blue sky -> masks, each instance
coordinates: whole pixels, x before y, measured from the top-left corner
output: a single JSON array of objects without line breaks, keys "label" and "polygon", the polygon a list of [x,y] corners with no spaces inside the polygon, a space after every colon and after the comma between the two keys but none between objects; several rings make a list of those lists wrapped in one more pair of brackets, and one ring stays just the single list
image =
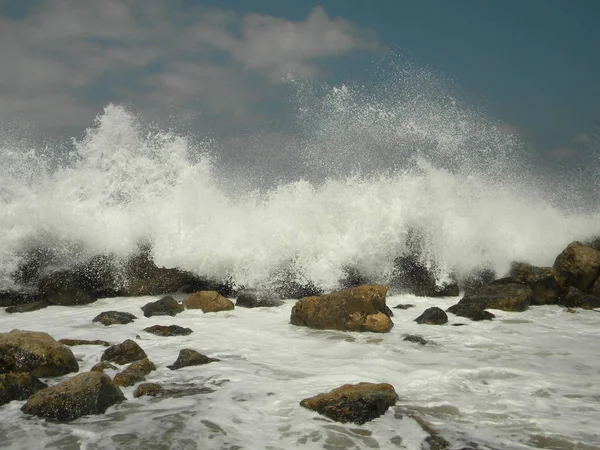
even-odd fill
[{"label": "blue sky", "polygon": [[589,0],[497,0],[493,1],[457,0],[382,0],[371,2],[340,0],[307,1],[149,0],[145,1],[125,0],[85,1],[77,0],[0,0],[0,111],[0,117],[18,117],[45,131],[72,133],[87,126],[108,102],[128,104],[152,117],[169,110],[192,122],[201,116],[204,124],[226,133],[223,123],[246,129],[263,126],[269,110],[277,110],[281,79],[288,73],[318,81],[377,83],[374,63],[391,52],[446,79],[460,90],[465,102],[484,107],[490,116],[531,141],[539,153],[552,158],[575,158],[597,142],[600,124],[600,2]]}]

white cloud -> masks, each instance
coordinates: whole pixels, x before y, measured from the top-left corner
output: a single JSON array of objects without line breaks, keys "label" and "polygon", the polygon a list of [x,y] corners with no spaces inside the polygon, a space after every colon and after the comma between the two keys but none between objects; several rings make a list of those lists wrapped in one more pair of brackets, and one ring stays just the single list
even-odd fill
[{"label": "white cloud", "polygon": [[34,119],[39,126],[58,129],[91,122],[96,111],[110,101],[143,105],[148,111],[162,109],[167,98],[173,104],[183,103],[191,111],[197,106],[205,113],[230,114],[241,121],[252,117],[251,107],[260,92],[289,73],[299,76],[314,77],[320,75],[319,64],[321,60],[354,51],[375,51],[379,45],[373,34],[341,18],[331,19],[320,6],[312,10],[304,20],[296,22],[267,15],[245,14],[215,8],[197,7],[183,11],[176,6],[182,2],[166,0],[47,0],[40,3],[22,19],[0,18],[0,113],[5,117],[17,114]]}]

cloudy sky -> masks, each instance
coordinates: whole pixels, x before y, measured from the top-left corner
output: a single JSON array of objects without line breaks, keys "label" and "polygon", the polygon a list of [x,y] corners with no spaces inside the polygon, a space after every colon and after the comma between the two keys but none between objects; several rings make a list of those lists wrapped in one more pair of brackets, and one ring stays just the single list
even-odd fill
[{"label": "cloudy sky", "polygon": [[283,80],[289,76],[336,84],[355,81],[377,85],[378,72],[371,70],[378,60],[391,55],[441,75],[458,87],[468,101],[484,107],[493,119],[530,140],[538,151],[550,158],[577,158],[598,136],[600,124],[600,2],[593,0],[490,0],[379,0],[371,2],[348,0],[296,1],[254,0],[0,0],[0,119],[5,122],[19,120],[47,133],[76,133],[86,128],[108,102],[122,103],[153,117],[164,115],[225,132],[264,126],[286,104],[282,99]]}]

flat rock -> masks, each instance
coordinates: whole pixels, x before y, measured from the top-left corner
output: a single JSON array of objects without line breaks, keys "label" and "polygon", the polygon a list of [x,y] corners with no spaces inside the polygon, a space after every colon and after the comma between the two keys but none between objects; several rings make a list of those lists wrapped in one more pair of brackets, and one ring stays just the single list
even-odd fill
[{"label": "flat rock", "polygon": [[69,346],[90,345],[98,345],[107,347],[110,345],[109,342],[101,340],[94,340],[72,339],[60,339],[58,342],[65,345]]},{"label": "flat rock", "polygon": [[165,326],[161,325],[156,325],[143,329],[143,331],[159,336],[167,337],[170,336],[182,336],[191,334],[193,332],[191,328],[186,328],[176,325]]},{"label": "flat rock", "polygon": [[28,372],[37,377],[55,377],[78,371],[79,367],[74,355],[68,347],[58,342],[47,333],[30,331],[14,330],[9,333],[0,333],[0,373],[17,372]]},{"label": "flat rock", "polygon": [[448,321],[448,317],[446,313],[442,309],[438,307],[432,307],[425,310],[422,315],[414,320],[419,324],[438,325],[446,324]]},{"label": "flat rock", "polygon": [[0,406],[15,400],[25,400],[39,390],[46,388],[48,386],[30,373],[8,373],[0,375]]},{"label": "flat rock", "polygon": [[308,327],[318,329],[328,329],[346,331],[360,331],[387,332],[394,326],[389,316],[391,312],[386,304],[387,285],[363,285],[361,286],[347,289],[321,296],[306,297],[296,303],[292,309],[290,321],[292,325]]},{"label": "flat rock", "polygon": [[106,349],[101,358],[101,361],[107,361],[122,365],[141,360],[148,357],[145,352],[135,341],[128,339],[122,343],[114,345]]},{"label": "flat rock", "polygon": [[126,312],[114,311],[107,311],[101,313],[94,318],[91,322],[99,322],[104,325],[107,326],[119,324],[127,324],[132,322],[138,318],[134,315]]},{"label": "flat rock", "polygon": [[424,346],[430,344],[432,344],[432,342],[427,340],[421,336],[419,335],[406,335],[403,339],[403,341],[411,342],[413,343],[417,343]]},{"label": "flat rock", "polygon": [[167,367],[171,370],[176,370],[184,367],[202,365],[217,361],[219,361],[218,359],[210,358],[194,350],[190,349],[182,349],[179,354],[178,359],[171,365]]},{"label": "flat rock", "polygon": [[116,384],[105,374],[98,372],[85,372],[55,385],[39,391],[32,395],[21,409],[24,413],[38,416],[62,422],[68,422],[83,416],[97,414],[102,414],[111,406],[125,400],[125,396]]},{"label": "flat rock", "polygon": [[398,397],[392,385],[385,383],[378,384],[370,383],[360,383],[354,385],[346,384],[327,393],[323,393],[313,397],[305,399],[300,402],[301,406],[315,411],[335,421],[344,423],[351,422],[361,425],[384,414],[388,408],[395,405]]},{"label": "flat rock", "polygon": [[148,303],[141,308],[143,311],[145,317],[160,316],[174,316],[184,311],[184,306],[180,303],[176,301],[172,296],[166,296],[157,301]]},{"label": "flat rock", "polygon": [[207,387],[188,385],[170,385],[164,386],[157,383],[141,383],[136,389],[133,394],[134,398],[137,398],[145,396],[158,397],[180,397],[190,395],[204,394],[214,392],[214,389]]},{"label": "flat rock", "polygon": [[234,304],[228,299],[224,297],[215,291],[201,291],[193,294],[186,298],[183,303],[186,309],[201,309],[204,313],[224,311],[234,309]]}]

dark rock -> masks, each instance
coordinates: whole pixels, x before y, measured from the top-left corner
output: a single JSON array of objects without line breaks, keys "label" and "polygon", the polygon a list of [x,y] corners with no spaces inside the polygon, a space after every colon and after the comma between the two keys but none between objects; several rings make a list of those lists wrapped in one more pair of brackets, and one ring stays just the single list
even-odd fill
[{"label": "dark rock", "polygon": [[50,304],[62,306],[72,306],[89,304],[95,302],[97,298],[86,292],[79,290],[67,290],[60,292],[56,293],[47,298],[47,300]]},{"label": "dark rock", "polygon": [[463,288],[465,295],[468,295],[485,285],[489,284],[497,278],[497,275],[494,269],[490,268],[479,268],[472,272],[459,282],[459,285]]},{"label": "dark rock", "polygon": [[454,305],[447,309],[447,311],[458,316],[468,318],[474,321],[491,320],[495,318],[494,314],[488,311],[479,309],[477,305],[465,304],[459,304]]},{"label": "dark rock", "polygon": [[567,247],[556,259],[553,266],[564,279],[566,286],[573,286],[584,292],[588,290],[600,275],[600,252],[593,248],[585,245],[580,242],[576,241],[568,245]]},{"label": "dark rock", "polygon": [[65,345],[69,346],[88,345],[99,345],[107,347],[110,345],[107,341],[99,340],[92,340],[70,339],[60,339],[58,342]]},{"label": "dark rock", "polygon": [[55,385],[39,391],[29,398],[25,405],[21,408],[24,413],[38,416],[62,422],[68,422],[83,416],[95,414],[102,414],[111,406],[125,400],[123,393],[115,383],[106,375],[99,372],[85,372]]},{"label": "dark rock", "polygon": [[418,335],[406,335],[403,339],[403,341],[414,342],[412,343],[417,343],[424,346],[428,344],[431,344],[431,342]]},{"label": "dark rock", "polygon": [[154,334],[158,336],[168,337],[169,336],[177,336],[188,335],[194,332],[190,328],[186,328],[176,325],[165,326],[159,325],[153,325],[155,326],[148,327],[143,330],[149,333]]},{"label": "dark rock", "polygon": [[103,372],[108,369],[113,370],[118,370],[118,367],[115,366],[107,361],[101,361],[93,366],[90,370],[91,371]]},{"label": "dark rock", "polygon": [[567,293],[564,298],[560,300],[560,305],[570,308],[576,308],[591,309],[600,308],[600,297],[599,297],[581,292],[580,290],[574,287],[570,287]]},{"label": "dark rock", "polygon": [[229,310],[233,310],[235,306],[232,302],[215,291],[200,291],[188,296],[183,302],[183,306],[187,309],[201,309],[204,313],[217,312]]},{"label": "dark rock", "polygon": [[239,294],[236,300],[235,306],[238,307],[254,308],[259,307],[277,307],[282,305],[284,303],[278,299],[249,292],[245,292],[240,294]]},{"label": "dark rock", "polygon": [[122,365],[141,360],[147,358],[147,356],[143,349],[134,341],[128,339],[122,343],[114,345],[106,349],[101,358],[101,361],[107,361]]},{"label": "dark rock", "polygon": [[9,290],[5,291],[0,291],[0,307],[7,307],[24,305],[39,302],[40,300],[39,296],[36,294],[20,291]]},{"label": "dark rock", "polygon": [[138,398],[143,396],[160,397],[179,397],[193,395],[204,394],[214,392],[214,389],[206,387],[202,387],[191,385],[173,385],[163,386],[157,383],[143,383],[138,386],[134,392],[134,398]]},{"label": "dark rock", "polygon": [[510,270],[508,279],[512,282],[526,284],[532,289],[531,300],[531,305],[557,304],[566,291],[564,279],[561,277],[556,269],[552,267],[538,267],[525,263],[513,263]]},{"label": "dark rock", "polygon": [[413,414],[409,416],[419,424],[419,426],[429,435],[425,438],[425,442],[429,445],[429,450],[445,450],[450,449],[451,446],[449,442],[444,438],[433,428],[431,424],[426,421],[419,416]]},{"label": "dark rock", "polygon": [[284,264],[272,273],[271,280],[272,290],[277,297],[281,299],[300,299],[306,297],[319,295],[323,294],[323,290],[317,286],[311,281],[302,275],[302,271],[294,261],[290,261]]},{"label": "dark rock", "polygon": [[457,313],[458,311],[496,309],[507,311],[523,311],[527,309],[529,305],[532,292],[530,286],[509,281],[498,280],[493,283],[481,287],[472,293],[463,297],[456,306],[451,307],[448,311],[458,315],[467,316]]},{"label": "dark rock", "polygon": [[41,296],[47,301],[52,304],[63,306],[72,306],[92,303],[96,301],[97,297],[86,291],[81,289],[76,278],[72,272],[64,270],[55,272],[39,280],[38,285],[38,289]]},{"label": "dark rock", "polygon": [[459,285],[455,281],[438,283],[435,273],[424,263],[420,260],[418,255],[412,254],[395,258],[395,273],[391,284],[399,289],[421,297],[436,297],[459,296]]},{"label": "dark rock", "polygon": [[146,358],[135,362],[126,367],[123,371],[115,375],[114,380],[117,385],[124,387],[131,386],[138,382],[145,380],[145,376],[156,369],[156,365]]},{"label": "dark rock", "polygon": [[168,315],[169,316],[174,316],[184,311],[184,306],[180,303],[176,301],[172,296],[166,296],[157,301],[146,304],[142,308],[145,317],[160,316]]},{"label": "dark rock", "polygon": [[361,425],[384,414],[388,408],[396,404],[398,397],[393,387],[389,384],[360,383],[354,385],[346,384],[327,393],[323,393],[316,396],[302,400],[300,405],[336,421],[344,423],[351,422]]},{"label": "dark rock", "polygon": [[415,305],[411,304],[400,304],[394,307],[396,309],[407,310],[407,309],[415,307]]},{"label": "dark rock", "polygon": [[51,305],[45,301],[35,301],[35,302],[23,304],[7,307],[5,311],[8,313],[21,313],[30,312],[46,308]]},{"label": "dark rock", "polygon": [[9,333],[0,333],[0,373],[15,372],[28,372],[37,377],[50,377],[61,376],[73,372],[77,372],[79,368],[77,361],[72,352],[69,348],[59,343],[47,333],[17,330],[13,330]]},{"label": "dark rock", "polygon": [[440,325],[444,324],[448,322],[448,317],[446,313],[441,309],[437,307],[432,307],[425,310],[422,315],[418,317],[415,321],[420,324],[436,325]]},{"label": "dark rock", "polygon": [[318,329],[329,329],[347,331],[359,331],[388,332],[394,324],[386,313],[389,309],[386,304],[387,285],[365,285],[336,292],[327,295],[315,297],[306,297],[296,303],[291,311],[291,324],[299,326],[305,326]]},{"label": "dark rock", "polygon": [[138,318],[134,315],[129,313],[117,311],[108,311],[100,313],[91,321],[95,322],[99,322],[106,326],[118,324],[125,324],[133,322],[133,321]]},{"label": "dark rock", "polygon": [[194,366],[207,364],[213,362],[219,361],[218,359],[210,358],[194,350],[188,349],[182,349],[180,352],[178,357],[174,364],[167,367],[171,370],[175,370],[179,369],[183,367]]},{"label": "dark rock", "polygon": [[600,297],[600,276],[592,285],[589,291],[590,294],[597,297]]},{"label": "dark rock", "polygon": [[94,296],[99,298],[112,297],[121,295],[123,280],[120,272],[120,268],[116,258],[112,255],[101,254],[92,257],[82,263],[77,264],[72,270],[73,278],[77,287],[82,290],[89,292]]},{"label": "dark rock", "polygon": [[363,285],[370,284],[374,284],[374,280],[361,273],[359,269],[355,267],[347,266],[343,268],[344,272],[344,277],[339,281],[340,288],[345,289],[353,287],[357,287]]},{"label": "dark rock", "polygon": [[16,270],[12,275],[12,277],[18,284],[34,286],[46,269],[56,261],[56,257],[55,252],[48,247],[40,246],[34,246],[24,252]]},{"label": "dark rock", "polygon": [[25,400],[39,390],[46,388],[48,386],[30,373],[8,373],[0,375],[0,406],[15,400]]}]

